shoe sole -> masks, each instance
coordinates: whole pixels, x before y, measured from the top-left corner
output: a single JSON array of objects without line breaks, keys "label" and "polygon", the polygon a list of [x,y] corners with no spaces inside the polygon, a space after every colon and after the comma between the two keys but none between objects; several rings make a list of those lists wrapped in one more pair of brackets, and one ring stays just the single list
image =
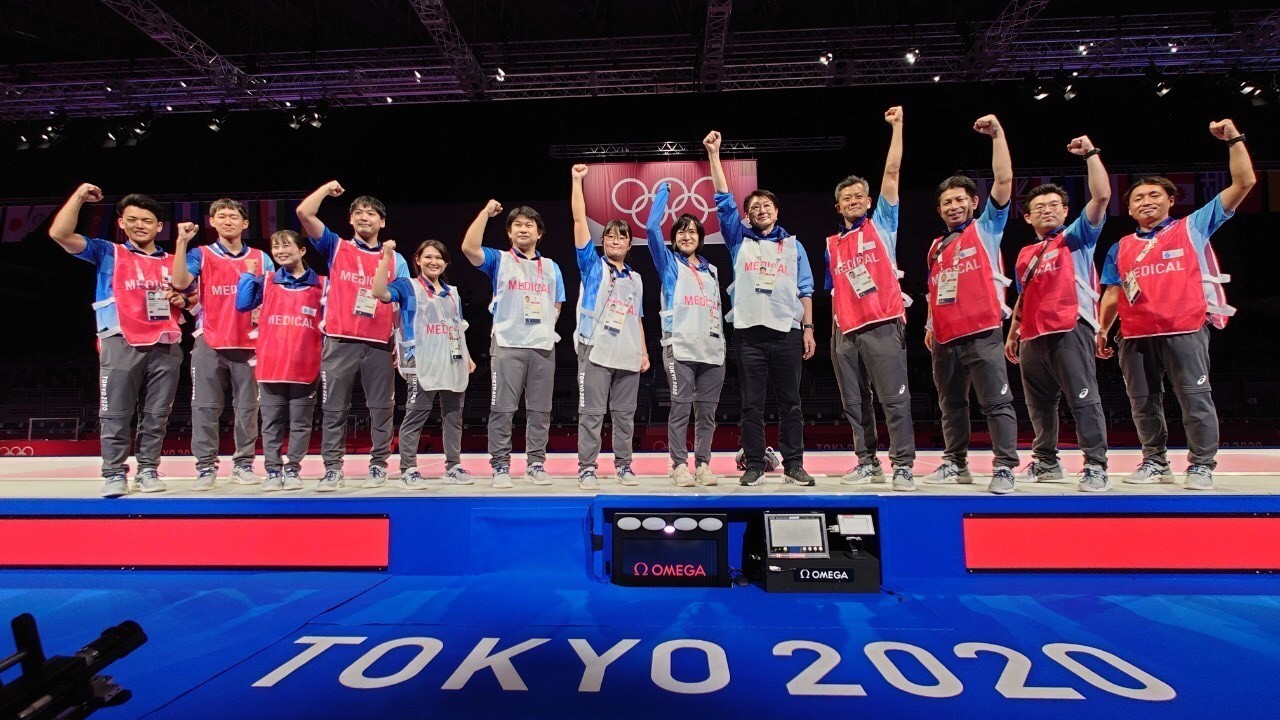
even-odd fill
[{"label": "shoe sole", "polygon": [[333,492],[343,488],[345,486],[340,483],[335,486],[316,486],[316,492],[322,493]]},{"label": "shoe sole", "polygon": [[474,480],[468,479],[459,479],[446,477],[443,482],[447,485],[462,486],[474,485]]},{"label": "shoe sole", "polygon": [[237,479],[233,477],[231,480],[234,484],[241,485],[259,485],[263,483],[263,480],[261,479],[252,480],[248,481]]},{"label": "shoe sole", "polygon": [[402,481],[398,483],[401,488],[411,490],[422,490],[427,488],[428,486],[426,482],[416,484],[412,484]]},{"label": "shoe sole", "polygon": [[917,491],[917,487],[914,484],[909,486],[905,485],[892,485],[892,491],[897,492],[913,492]]},{"label": "shoe sole", "polygon": [[137,488],[138,492],[145,493],[153,493],[164,492],[168,490],[167,486],[152,487],[148,487],[138,486]]},{"label": "shoe sole", "polygon": [[507,481],[509,482],[495,482],[491,484],[494,489],[514,489],[514,483]]},{"label": "shoe sole", "polygon": [[1093,487],[1081,485],[1077,485],[1077,490],[1081,492],[1092,493],[1103,493],[1108,491],[1112,488],[1109,482],[1101,487]]},{"label": "shoe sole", "polygon": [[1211,484],[1207,485],[1201,485],[1187,484],[1183,483],[1183,488],[1187,490],[1206,491],[1210,491],[1215,489],[1215,486]]},{"label": "shoe sole", "polygon": [[1121,481],[1126,484],[1148,485],[1151,484],[1177,484],[1177,479],[1170,473],[1147,477],[1144,479],[1137,479],[1130,477],[1126,477]]},{"label": "shoe sole", "polygon": [[128,489],[120,492],[111,491],[113,492],[102,491],[100,494],[101,497],[109,499],[113,499],[121,497],[128,495]]},{"label": "shoe sole", "polygon": [[191,490],[197,492],[206,492],[214,490],[217,487],[215,482],[215,484],[205,485],[193,485]]},{"label": "shoe sole", "polygon": [[599,484],[581,484],[581,482],[578,486],[579,490],[590,491],[598,491],[600,488]]},{"label": "shoe sole", "polygon": [[673,484],[677,487],[693,487],[697,484],[694,482],[682,482],[673,480]]},{"label": "shoe sole", "polygon": [[262,486],[261,491],[265,493],[278,492],[283,491],[283,486],[268,486],[265,482]]},{"label": "shoe sole", "polygon": [[1014,492],[1016,488],[1011,487],[1007,488],[993,488],[989,486],[987,491],[993,494],[1000,495],[1005,495],[1010,494]]},{"label": "shoe sole", "polygon": [[375,483],[365,482],[360,485],[361,489],[374,489],[384,487],[388,484],[385,480],[380,482]]}]

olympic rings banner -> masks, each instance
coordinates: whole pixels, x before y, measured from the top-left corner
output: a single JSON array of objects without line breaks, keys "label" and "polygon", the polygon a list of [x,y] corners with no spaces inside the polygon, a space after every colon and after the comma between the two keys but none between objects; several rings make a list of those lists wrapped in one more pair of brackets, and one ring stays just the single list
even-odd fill
[{"label": "olympic rings banner", "polygon": [[[664,239],[670,240],[671,227],[675,218],[684,213],[690,214],[703,223],[706,233],[705,242],[723,244],[716,209],[709,165],[707,161],[675,161],[667,162],[605,163],[589,165],[589,171],[584,180],[584,193],[592,235],[598,244],[604,225],[611,220],[620,219],[629,224],[639,246],[644,244],[645,228],[657,191],[663,182],[670,182],[668,206],[663,222]],[[756,160],[725,160],[723,164],[730,190],[738,202],[757,187]]]}]

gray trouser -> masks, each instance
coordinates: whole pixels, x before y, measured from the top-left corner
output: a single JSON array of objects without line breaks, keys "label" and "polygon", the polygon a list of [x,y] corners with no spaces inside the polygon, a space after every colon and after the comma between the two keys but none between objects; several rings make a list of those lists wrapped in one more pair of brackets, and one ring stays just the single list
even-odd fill
[{"label": "gray trouser", "polygon": [[612,447],[616,467],[632,464],[634,422],[640,372],[603,367],[590,361],[591,347],[577,343],[577,355],[579,398],[578,451],[579,471],[596,468],[601,445],[605,411],[609,411],[612,422]]},{"label": "gray trouser", "polygon": [[129,471],[126,463],[131,447],[131,420],[140,404],[141,414],[137,435],[137,461],[139,470],[158,468],[164,439],[181,370],[182,350],[178,344],[160,344],[138,347],[130,346],[121,335],[100,340],[100,368],[99,407],[102,472],[104,477]]},{"label": "gray trouser", "polygon": [[307,383],[260,383],[260,403],[262,420],[263,451],[266,471],[279,472],[282,468],[282,452],[286,436],[288,436],[288,462],[283,465],[283,469],[296,474],[300,471],[301,462],[308,452],[313,426],[318,382]]},{"label": "gray trouser", "polygon": [[885,415],[890,441],[890,459],[893,466],[912,467],[916,453],[907,367],[904,323],[892,320],[858,329],[846,334],[834,329],[831,352],[844,415],[852,427],[855,449],[861,464],[875,463],[877,440],[871,387],[879,398]]},{"label": "gray trouser", "polygon": [[393,434],[394,396],[394,372],[391,345],[330,337],[325,337],[321,364],[321,384],[323,416],[322,433],[322,456],[326,470],[341,470],[345,453],[347,422],[351,404],[351,393],[358,373],[362,385],[371,422],[372,443],[370,465],[386,468]]},{"label": "gray trouser", "polygon": [[1175,335],[1129,339],[1122,337],[1119,344],[1119,361],[1131,405],[1133,418],[1143,449],[1143,459],[1167,465],[1167,426],[1163,408],[1163,380],[1167,374],[1182,411],[1182,421],[1188,445],[1189,463],[1216,467],[1216,454],[1219,444],[1219,425],[1209,379],[1209,329],[1207,325],[1195,332]]},{"label": "gray trouser", "polygon": [[523,395],[526,411],[526,454],[529,465],[544,463],[549,436],[555,368],[554,350],[543,350],[528,348],[508,348],[499,346],[495,339],[491,345],[491,407],[488,429],[488,445],[491,467],[509,466],[512,444],[512,427],[514,414]]},{"label": "gray trouser", "polygon": [[945,447],[943,457],[962,467],[966,466],[970,434],[969,411],[969,391],[971,384],[976,391],[979,403],[986,418],[993,448],[993,466],[1016,468],[1019,462],[1016,447],[1017,427],[1007,375],[1002,328],[995,328],[944,343],[936,343],[932,352],[932,365],[935,384],[938,390]]},{"label": "gray trouser", "polygon": [[663,348],[663,362],[670,385],[670,407],[668,430],[668,444],[673,467],[687,464],[687,429],[691,412],[695,415],[694,448],[696,464],[709,464],[712,444],[716,427],[716,412],[725,376],[726,369],[724,364],[717,365],[676,360],[670,345]]},{"label": "gray trouser", "polygon": [[1107,469],[1107,434],[1096,375],[1096,333],[1090,325],[1081,319],[1071,331],[1040,336],[1020,343],[1019,356],[1024,397],[1034,431],[1033,456],[1039,462],[1051,465],[1058,464],[1058,406],[1060,396],[1065,398],[1075,421],[1077,440],[1087,462]]},{"label": "gray trouser", "polygon": [[399,437],[400,469],[402,473],[416,469],[417,454],[422,430],[434,406],[436,396],[440,397],[442,434],[447,469],[460,464],[463,418],[463,393],[441,390],[424,391],[420,389],[417,374],[411,374],[408,378],[408,392],[405,415],[402,422]]},{"label": "gray trouser", "polygon": [[232,462],[237,466],[252,466],[258,431],[258,384],[250,361],[254,358],[254,350],[238,349],[216,350],[210,347],[203,337],[196,338],[191,355],[192,401],[192,453],[195,457],[197,470],[216,468],[218,461],[220,419],[223,411],[227,386],[231,387],[235,420],[234,427],[235,451]]}]

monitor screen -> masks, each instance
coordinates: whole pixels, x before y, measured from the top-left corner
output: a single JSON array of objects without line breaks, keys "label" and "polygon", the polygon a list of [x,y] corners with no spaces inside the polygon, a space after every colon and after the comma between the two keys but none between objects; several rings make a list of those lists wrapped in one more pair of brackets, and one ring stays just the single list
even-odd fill
[{"label": "monitor screen", "polygon": [[805,513],[803,514],[765,514],[766,539],[769,558],[829,558],[827,540],[825,515],[821,513]]}]

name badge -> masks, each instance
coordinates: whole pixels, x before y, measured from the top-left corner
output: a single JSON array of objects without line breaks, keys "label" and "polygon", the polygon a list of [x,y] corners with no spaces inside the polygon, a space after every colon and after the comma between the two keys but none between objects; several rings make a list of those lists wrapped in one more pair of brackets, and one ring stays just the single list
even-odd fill
[{"label": "name badge", "polygon": [[936,301],[938,305],[955,303],[957,297],[959,271],[954,269],[940,271],[938,282],[937,299]]},{"label": "name badge", "polygon": [[162,290],[148,290],[146,293],[146,302],[147,320],[152,321],[168,320],[171,316],[171,305],[166,296],[166,291]]},{"label": "name badge", "polygon": [[759,264],[759,268],[755,288],[755,292],[765,294],[773,294],[779,268],[779,263],[770,263],[762,260]]},{"label": "name badge", "polygon": [[1182,257],[1184,254],[1184,250],[1180,248],[1163,251],[1162,256],[1163,260],[1168,260]]},{"label": "name badge", "polygon": [[629,308],[626,304],[618,300],[610,300],[606,306],[604,316],[604,324],[606,329],[611,333],[615,335],[619,334],[623,327]]},{"label": "name badge", "polygon": [[375,316],[378,304],[378,300],[373,295],[370,289],[362,287],[358,289],[353,311],[356,315],[369,318],[373,318]]},{"label": "name badge", "polygon": [[964,259],[972,256],[977,253],[977,247],[969,247],[960,250],[957,252],[955,257],[958,259]]},{"label": "name badge", "polygon": [[1059,248],[1052,249],[1054,250],[1044,252],[1041,258],[1041,262],[1046,261],[1053,259],[1057,257],[1059,253]]},{"label": "name badge", "polygon": [[853,268],[845,273],[855,293],[859,297],[863,297],[878,290],[876,284],[865,265],[860,265]]},{"label": "name badge", "polygon": [[449,328],[449,347],[452,360],[457,361],[461,360],[463,356],[461,338],[457,327],[455,326]]},{"label": "name badge", "polygon": [[542,322],[542,307],[540,298],[532,294],[525,294],[523,297],[523,316],[526,324],[537,324]]},{"label": "name badge", "polygon": [[859,235],[858,252],[863,253],[876,248],[877,244],[875,240],[863,241]]},{"label": "name badge", "polygon": [[1133,305],[1142,292],[1137,278],[1136,271],[1132,270],[1123,278],[1122,286],[1127,299],[1130,305]]},{"label": "name badge", "polygon": [[718,307],[708,307],[710,317],[709,334],[711,338],[719,339],[721,330],[721,315]]}]

